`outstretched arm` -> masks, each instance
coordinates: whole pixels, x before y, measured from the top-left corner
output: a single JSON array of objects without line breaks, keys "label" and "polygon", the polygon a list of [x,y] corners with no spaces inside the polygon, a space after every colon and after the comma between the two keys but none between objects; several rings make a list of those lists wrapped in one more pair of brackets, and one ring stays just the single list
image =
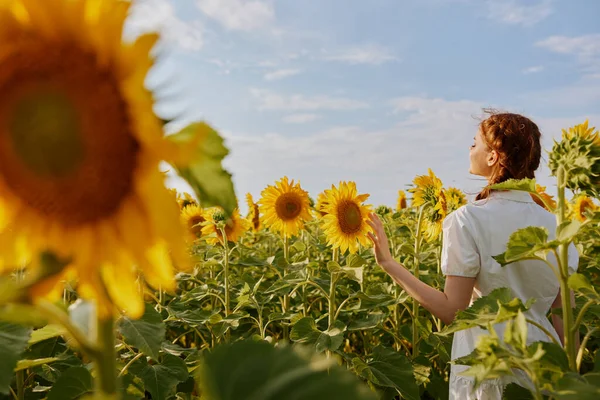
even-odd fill
[{"label": "outstretched arm", "polygon": [[367,234],[373,243],[376,261],[389,276],[396,282],[412,297],[435,316],[441,319],[444,323],[449,324],[454,320],[457,311],[465,309],[469,304],[476,278],[455,276],[447,276],[444,291],[442,292],[422,282],[401,264],[394,260],[390,252],[388,239],[381,220],[372,212],[368,222],[375,232]]}]

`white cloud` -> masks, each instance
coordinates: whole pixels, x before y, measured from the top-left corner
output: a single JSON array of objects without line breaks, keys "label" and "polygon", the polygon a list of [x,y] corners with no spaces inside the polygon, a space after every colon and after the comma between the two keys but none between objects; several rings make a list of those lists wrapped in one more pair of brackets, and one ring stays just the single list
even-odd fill
[{"label": "white cloud", "polygon": [[370,44],[366,45],[361,45],[339,50],[325,55],[325,60],[342,62],[350,64],[364,64],[379,65],[389,61],[398,60],[389,49],[380,45]]},{"label": "white cloud", "polygon": [[285,116],[282,120],[282,121],[286,123],[299,124],[311,122],[316,120],[320,118],[320,116],[316,114],[306,113],[300,113],[298,114],[293,114]]},{"label": "white cloud", "polygon": [[250,31],[266,27],[270,23],[274,20],[275,16],[274,8],[269,1],[249,0],[197,0],[196,3],[198,7],[205,15],[216,20],[226,28],[232,30]]},{"label": "white cloud", "polygon": [[265,80],[270,81],[278,80],[293,76],[298,74],[302,71],[298,69],[280,69],[278,70],[272,71],[265,74],[264,77]]},{"label": "white cloud", "polygon": [[544,48],[552,52],[565,55],[571,55],[576,57],[577,61],[580,65],[585,76],[593,78],[600,76],[600,34],[590,34],[575,37],[559,36],[552,36],[536,43],[536,46]]},{"label": "white cloud", "polygon": [[536,45],[557,53],[575,55],[581,58],[586,59],[593,57],[600,56],[600,34],[590,34],[576,37],[558,36],[552,36],[544,40],[537,42]]},{"label": "white cloud", "polygon": [[314,96],[306,96],[297,94],[288,96],[281,95],[267,90],[257,89],[251,89],[251,94],[259,101],[258,110],[276,110],[299,111],[332,110],[355,110],[368,108],[368,104],[364,102],[342,97],[334,97],[322,95]]},{"label": "white cloud", "polygon": [[203,29],[199,21],[186,22],[178,17],[172,4],[167,0],[140,0],[133,3],[131,14],[127,21],[127,31],[134,35],[138,35],[142,33],[159,31],[165,41],[176,44],[180,49],[191,51],[196,51],[201,49],[204,43],[203,36]]},{"label": "white cloud", "polygon": [[545,19],[553,13],[553,9],[552,0],[542,0],[532,4],[532,1],[514,0],[487,0],[487,17],[500,22],[508,24],[528,26],[532,26]]},{"label": "white cloud", "polygon": [[544,70],[544,66],[538,65],[540,66],[534,66],[523,69],[522,72],[524,74],[529,74],[538,73]]}]

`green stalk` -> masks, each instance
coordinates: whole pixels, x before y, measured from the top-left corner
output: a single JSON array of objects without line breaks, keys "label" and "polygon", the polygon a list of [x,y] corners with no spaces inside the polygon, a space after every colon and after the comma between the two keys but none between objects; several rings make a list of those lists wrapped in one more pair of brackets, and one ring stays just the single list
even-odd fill
[{"label": "green stalk", "polygon": [[[572,371],[576,371],[576,363],[575,334],[572,329],[573,325],[573,310],[571,306],[570,290],[568,286],[568,243],[563,243],[558,248],[559,259],[558,259],[560,274],[560,283],[563,319],[564,345],[567,355],[569,363],[569,367]],[[557,173],[558,199],[557,222],[557,227],[561,225],[565,220],[566,203],[565,200],[565,190],[567,178],[566,173],[563,167],[559,167]]]},{"label": "green stalk", "polygon": [[97,344],[100,349],[95,360],[95,369],[97,374],[96,381],[96,390],[103,395],[108,397],[117,395],[117,384],[115,343],[114,320],[112,316],[97,319]]},{"label": "green stalk", "polygon": [[222,237],[222,241],[224,250],[223,260],[224,270],[224,278],[225,300],[225,316],[228,316],[230,313],[230,299],[229,276],[229,253],[228,242],[226,232],[224,227],[221,227],[220,229]]},{"label": "green stalk", "polygon": [[25,386],[24,371],[20,370],[16,372],[17,393],[17,396],[18,400],[23,400],[25,399],[24,392]]},{"label": "green stalk", "polygon": [[[283,277],[287,276],[287,272],[289,261],[289,238],[285,234],[283,240],[284,259],[286,265],[283,272]],[[282,312],[285,314],[288,310],[290,306],[290,299],[289,294],[285,294],[283,298]],[[289,326],[284,324],[283,329],[283,339],[287,341],[289,338]]]},{"label": "green stalk", "polygon": [[[330,274],[330,286],[328,300],[328,329],[332,328],[335,322],[335,316],[336,312],[335,303],[336,285],[337,277],[336,273],[332,271]],[[334,248],[332,256],[332,261],[339,263],[339,248]],[[328,359],[331,355],[331,353],[328,349],[327,354]]]},{"label": "green stalk", "polygon": [[[414,276],[419,280],[419,256],[421,240],[421,229],[423,218],[425,205],[420,207],[417,225],[417,229],[415,238],[414,251]],[[412,332],[413,338],[412,342],[413,348],[413,353],[412,355],[414,359],[418,356],[419,352],[418,342],[419,340],[417,328],[419,312],[419,303],[413,298],[412,323]]]}]

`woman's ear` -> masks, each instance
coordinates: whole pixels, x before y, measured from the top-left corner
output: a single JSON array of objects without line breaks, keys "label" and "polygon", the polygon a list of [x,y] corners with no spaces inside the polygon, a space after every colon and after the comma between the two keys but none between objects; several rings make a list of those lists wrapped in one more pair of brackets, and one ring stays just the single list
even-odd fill
[{"label": "woman's ear", "polygon": [[496,150],[492,150],[488,153],[487,162],[488,166],[491,167],[492,167],[498,162],[499,158],[498,152]]}]

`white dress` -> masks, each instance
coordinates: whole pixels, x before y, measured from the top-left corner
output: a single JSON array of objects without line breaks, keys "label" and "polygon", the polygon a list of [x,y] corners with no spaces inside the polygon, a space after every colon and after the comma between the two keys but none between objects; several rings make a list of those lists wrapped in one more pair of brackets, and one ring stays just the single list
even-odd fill
[{"label": "white dress", "polygon": [[[521,261],[502,267],[491,257],[504,252],[510,235],[519,229],[530,226],[547,227],[550,239],[554,238],[556,225],[555,216],[536,204],[528,193],[519,191],[492,192],[489,199],[477,201],[462,207],[449,215],[443,223],[443,241],[441,267],[444,275],[476,277],[471,303],[479,297],[487,295],[496,288],[507,287],[511,289],[514,296],[519,298],[524,302],[531,298],[537,299],[525,316],[542,325],[558,339],[556,332],[546,316],[559,291],[559,283],[552,270],[542,262],[534,260]],[[503,387],[510,382],[517,382],[524,386],[531,386],[528,380],[521,371],[517,371],[517,378],[509,377],[484,381],[477,390],[473,391],[473,378],[458,375],[468,366],[452,365],[450,377],[450,400],[498,400],[502,398]],[[487,330],[472,328],[454,333],[451,358],[455,359],[470,354],[474,349],[480,335],[487,334]],[[550,341],[546,334],[536,327],[528,323],[528,344],[538,341]],[[578,263],[578,255],[575,246],[569,246],[569,267],[571,274],[576,270]],[[494,326],[500,338],[503,337],[505,323]],[[556,260],[552,255],[547,259],[556,266]]]}]

